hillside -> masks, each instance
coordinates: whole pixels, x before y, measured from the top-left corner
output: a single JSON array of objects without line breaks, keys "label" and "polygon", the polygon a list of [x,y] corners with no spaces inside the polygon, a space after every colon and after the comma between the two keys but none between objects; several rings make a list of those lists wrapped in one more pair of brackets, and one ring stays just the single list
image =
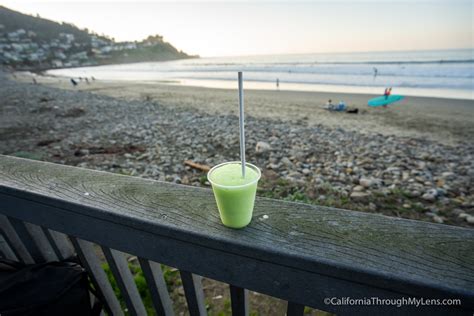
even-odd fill
[{"label": "hillside", "polygon": [[90,35],[87,30],[82,30],[71,24],[65,23],[59,23],[49,20],[20,13],[21,12],[14,11],[0,5],[0,22],[4,27],[3,32],[8,33],[13,32],[19,29],[31,30],[36,33],[36,38],[41,41],[49,41],[55,38],[58,38],[60,33],[66,33],[73,34],[77,42],[90,42]]},{"label": "hillside", "polygon": [[86,29],[82,30],[71,24],[65,22],[61,23],[25,14],[0,6],[0,64],[19,69],[41,70],[51,68],[90,66],[103,64],[169,60],[194,57],[178,50],[169,43],[165,42],[161,35],[153,35],[140,42],[117,42],[106,36],[95,34]]}]

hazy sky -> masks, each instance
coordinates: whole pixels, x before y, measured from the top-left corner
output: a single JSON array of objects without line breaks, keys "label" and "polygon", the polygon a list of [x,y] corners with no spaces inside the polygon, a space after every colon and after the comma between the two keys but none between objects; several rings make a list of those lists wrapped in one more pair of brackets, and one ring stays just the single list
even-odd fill
[{"label": "hazy sky", "polygon": [[161,34],[172,44],[188,53],[204,56],[216,56],[329,52],[372,51],[465,48],[472,48],[474,44],[473,0],[418,0],[392,1],[388,0],[370,1],[355,0],[349,1],[319,1],[303,2],[287,1],[283,2],[257,1],[216,1],[212,2],[186,1],[165,2],[161,1],[46,1],[0,0],[0,4],[12,9],[54,20],[69,22],[81,27],[111,36],[118,40],[140,40],[151,34]]}]

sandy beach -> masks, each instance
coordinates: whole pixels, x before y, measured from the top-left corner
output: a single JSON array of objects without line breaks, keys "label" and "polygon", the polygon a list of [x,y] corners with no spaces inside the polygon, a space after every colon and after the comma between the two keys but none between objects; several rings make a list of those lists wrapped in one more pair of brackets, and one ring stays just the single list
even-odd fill
[{"label": "sandy beach", "polygon": [[[305,92],[246,90],[246,157],[262,169],[262,179],[258,193],[263,196],[415,219],[465,226],[474,225],[474,145],[471,140],[474,129],[474,107],[471,101],[419,98],[409,98],[392,107],[371,109],[363,104],[372,96]],[[209,186],[205,173],[186,165],[186,161],[212,166],[225,161],[239,159],[237,100],[237,91],[145,83],[82,81],[75,87],[65,78],[35,76],[37,84],[33,84],[31,74],[17,73],[14,78],[10,75],[0,76],[3,88],[0,94],[2,100],[0,122],[0,153],[196,186]],[[359,114],[333,113],[322,108],[328,98],[335,100],[341,99],[360,110]]]},{"label": "sandy beach", "polygon": [[[337,127],[370,135],[374,133],[433,140],[446,144],[453,144],[470,140],[474,134],[474,101],[423,97],[409,97],[387,108],[369,108],[366,102],[375,95],[313,92],[245,90],[246,111],[249,115],[262,118],[279,119],[286,121],[305,121],[305,124],[314,125],[320,124],[330,127]],[[74,88],[68,78],[33,75],[29,73],[16,73],[17,80],[24,82],[32,82],[32,75],[36,78],[37,82],[52,87],[90,92],[130,100],[154,100],[172,108],[194,108],[209,114],[237,114],[238,109],[236,106],[237,94],[235,90],[194,87],[151,82],[103,81],[90,81],[90,85],[82,81]],[[360,112],[356,115],[352,114],[330,112],[325,109],[325,105],[329,98],[335,103],[343,100],[350,108],[358,108]]]}]

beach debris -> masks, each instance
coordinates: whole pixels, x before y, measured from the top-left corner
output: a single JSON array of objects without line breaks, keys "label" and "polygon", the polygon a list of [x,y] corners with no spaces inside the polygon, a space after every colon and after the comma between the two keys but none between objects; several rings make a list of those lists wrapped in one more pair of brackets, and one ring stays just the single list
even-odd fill
[{"label": "beach debris", "polygon": [[271,147],[269,143],[262,141],[258,141],[260,142],[257,142],[255,150],[257,154],[260,154],[265,153],[271,150]]},{"label": "beach debris", "polygon": [[422,195],[422,199],[432,202],[435,201],[438,195],[438,190],[435,189],[431,189],[426,192],[426,193]]},{"label": "beach debris", "polygon": [[447,179],[451,179],[455,177],[455,174],[452,172],[443,172],[441,175],[441,177]]},{"label": "beach debris", "polygon": [[41,140],[37,142],[37,146],[43,147],[41,146],[47,146],[53,143],[61,141],[61,139],[54,138],[56,139],[49,139]]},{"label": "beach debris", "polygon": [[73,108],[72,108],[63,113],[59,113],[55,116],[60,117],[66,117],[64,118],[71,117],[79,117],[85,114],[86,112],[86,110],[84,108],[80,107],[75,107]]},{"label": "beach debris", "polygon": [[[381,179],[373,178],[367,178],[363,177],[359,179],[359,185],[360,185],[366,188],[374,187],[378,187],[381,186],[382,182],[382,180]],[[368,169],[368,167],[365,168]]]},{"label": "beach debris", "polygon": [[474,224],[474,216],[468,215],[470,216],[465,217],[465,220],[470,224]]},{"label": "beach debris", "polygon": [[361,192],[365,190],[365,188],[363,186],[359,185],[358,185],[353,188],[353,192]]},{"label": "beach debris", "polygon": [[368,188],[372,186],[373,185],[373,181],[370,179],[366,178],[363,178],[359,179],[359,185],[365,188]]},{"label": "beach debris", "polygon": [[202,170],[200,171],[208,172],[211,168],[209,166],[197,163],[190,160],[186,160],[185,159],[184,164],[195,169]]},{"label": "beach debris", "polygon": [[361,200],[366,198],[370,196],[370,194],[366,192],[359,192],[355,191],[350,194],[350,198],[357,200]]},{"label": "beach debris", "polygon": [[281,160],[281,161],[284,165],[288,167],[292,167],[293,165],[293,164],[289,158],[287,157],[283,157]]},{"label": "beach debris", "polygon": [[280,168],[280,164],[271,163],[267,165],[267,168],[270,169],[275,169],[275,170]]},{"label": "beach debris", "polygon": [[150,157],[150,153],[148,152],[146,152],[136,158],[138,161],[146,159],[149,159]]},{"label": "beach debris", "polygon": [[90,154],[90,151],[87,149],[81,149],[77,150],[74,154],[76,156],[86,156]]}]

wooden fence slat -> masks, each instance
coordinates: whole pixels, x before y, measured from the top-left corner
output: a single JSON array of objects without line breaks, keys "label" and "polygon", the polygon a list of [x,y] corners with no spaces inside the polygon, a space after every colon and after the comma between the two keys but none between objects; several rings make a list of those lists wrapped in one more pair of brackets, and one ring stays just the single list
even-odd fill
[{"label": "wooden fence slat", "polygon": [[180,270],[180,273],[187,302],[190,315],[193,316],[202,316],[207,315],[204,299],[204,295],[202,287],[202,277],[191,273],[187,271]]},{"label": "wooden fence slat", "polygon": [[300,316],[304,315],[304,310],[305,306],[303,305],[291,302],[288,302],[287,309],[287,316]]},{"label": "wooden fence slat", "polygon": [[2,257],[3,257],[10,260],[17,261],[19,260],[10,246],[7,241],[4,237],[2,233],[0,233],[0,250]]},{"label": "wooden fence slat", "polygon": [[160,264],[152,261],[147,260],[143,258],[139,257],[139,261],[148,285],[154,306],[156,311],[158,315],[172,316],[174,313],[171,299],[170,299],[169,295]]},{"label": "wooden fence slat", "polygon": [[47,261],[40,249],[38,247],[31,235],[27,227],[23,221],[10,217],[9,219],[18,236],[21,240],[34,260],[34,262],[39,263],[45,262]]},{"label": "wooden fence slat", "polygon": [[42,227],[37,225],[26,222],[24,222],[26,229],[39,250],[44,259],[48,262],[54,261],[58,261],[59,259],[55,252],[55,251],[49,240],[45,234]]},{"label": "wooden fence slat", "polygon": [[87,241],[76,238],[70,235],[69,237],[83,266],[87,270],[96,290],[102,295],[105,307],[110,315],[118,316],[122,316],[124,315],[119,302],[108,279],[106,274],[102,268],[100,261],[93,248],[93,244]]},{"label": "wooden fence slat", "polygon": [[41,227],[43,233],[51,247],[54,253],[58,260],[63,260],[64,258],[61,253],[54,240],[50,232],[47,228],[43,227]]},{"label": "wooden fence slat", "polygon": [[16,257],[20,259],[23,263],[28,264],[32,264],[35,262],[33,258],[17,233],[10,221],[8,217],[0,214],[0,227],[4,234],[4,237],[12,249],[15,253]]},{"label": "wooden fence slat", "polygon": [[68,238],[65,234],[52,230],[46,228],[42,228],[44,232],[54,249],[56,254],[60,260],[68,259],[74,256],[74,250]]},{"label": "wooden fence slat", "polygon": [[232,315],[235,316],[248,316],[249,314],[248,294],[248,290],[243,288],[231,285],[230,286],[231,301],[232,311]]},{"label": "wooden fence slat", "polygon": [[63,257],[66,259],[75,255],[75,252],[71,242],[68,236],[65,234],[50,229],[51,236],[53,237],[54,241]]},{"label": "wooden fence slat", "polygon": [[102,249],[112,272],[124,298],[130,314],[139,316],[146,315],[146,311],[134,281],[134,279],[129,269],[127,260],[122,252],[102,246]]}]

